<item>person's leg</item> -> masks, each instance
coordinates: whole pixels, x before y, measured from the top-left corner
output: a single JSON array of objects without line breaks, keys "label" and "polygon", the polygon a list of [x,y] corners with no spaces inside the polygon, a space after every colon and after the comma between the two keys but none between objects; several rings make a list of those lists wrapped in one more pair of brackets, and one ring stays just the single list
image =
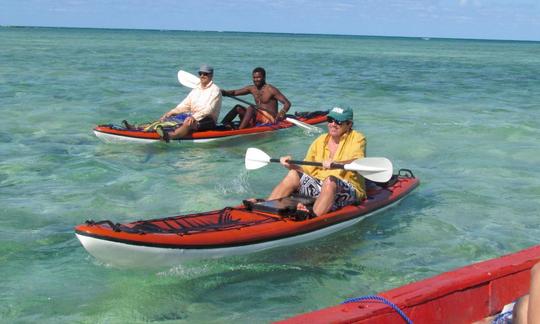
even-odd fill
[{"label": "person's leg", "polygon": [[330,211],[335,199],[337,188],[336,179],[333,177],[328,177],[323,181],[320,195],[316,200],[313,207],[313,211],[316,216],[320,216]]},{"label": "person's leg", "polygon": [[527,316],[529,324],[535,323],[540,323],[540,263],[537,263],[531,270],[531,280],[529,293],[528,310],[528,316]]},{"label": "person's leg", "polygon": [[169,136],[171,139],[175,139],[183,137],[189,134],[193,129],[192,130],[192,125],[188,125],[188,124],[184,122],[181,126],[175,129],[174,131],[170,132],[169,131]]},{"label": "person's leg", "polygon": [[527,324],[528,311],[529,295],[525,295],[518,299],[518,301],[516,302],[512,311],[512,323],[515,324]]},{"label": "person's leg", "polygon": [[538,263],[532,267],[531,272],[531,278],[530,283],[529,294],[519,298],[514,307],[512,316],[513,318],[512,324],[521,324],[540,323],[540,263]]},{"label": "person's leg", "polygon": [[254,107],[253,106],[249,106],[245,111],[244,115],[241,118],[241,122],[239,128],[240,129],[242,129],[253,126],[256,115],[256,111]]},{"label": "person's leg", "polygon": [[241,119],[244,114],[246,109],[242,106],[240,105],[236,105],[230,110],[222,120],[221,123],[223,124],[227,124],[232,122],[236,117],[236,116],[240,116]]},{"label": "person's leg", "polygon": [[129,121],[126,120],[122,120],[122,123],[124,127],[128,130],[135,130],[136,128],[137,127],[127,122]]},{"label": "person's leg", "polygon": [[214,120],[209,116],[207,116],[199,120],[194,129],[192,127],[192,130],[197,131],[202,131],[211,130],[216,128],[216,124]]},{"label": "person's leg", "polygon": [[274,188],[272,192],[268,198],[268,200],[272,200],[289,196],[290,194],[297,190],[300,184],[300,177],[297,171],[293,170],[290,170],[283,180]]},{"label": "person's leg", "polygon": [[171,139],[175,139],[183,137],[187,135],[197,128],[197,121],[193,117],[189,117],[184,120],[182,125],[174,130],[175,131],[169,132],[165,131],[162,126],[156,127],[156,131],[165,142],[169,142]]}]

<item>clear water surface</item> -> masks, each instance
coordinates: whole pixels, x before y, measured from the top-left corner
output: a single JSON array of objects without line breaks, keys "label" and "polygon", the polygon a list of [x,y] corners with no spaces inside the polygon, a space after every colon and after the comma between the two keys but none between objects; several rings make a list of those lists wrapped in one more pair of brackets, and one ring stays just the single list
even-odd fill
[{"label": "clear water surface", "polygon": [[[0,322],[87,323],[179,323],[268,322],[338,303],[346,299],[386,290],[464,265],[509,253],[538,243],[540,197],[540,43],[524,42],[270,34],[33,28],[0,28],[0,265]],[[98,262],[85,251],[74,236],[73,227],[89,219],[120,222],[215,209],[237,204],[246,197],[265,197],[285,171],[276,165],[247,173],[241,164],[246,147],[255,146],[274,156],[289,154],[301,158],[314,137],[296,128],[271,136],[216,145],[113,145],[100,143],[90,130],[98,123],[153,120],[188,94],[175,80],[178,68],[194,72],[201,62],[215,66],[215,82],[226,90],[250,84],[251,69],[259,65],[268,69],[268,81],[281,89],[293,103],[293,111],[327,109],[340,104],[355,108],[355,127],[368,136],[368,155],[389,157],[397,168],[409,168],[423,181],[418,189],[398,206],[346,230],[317,241],[241,257],[199,261],[157,271],[117,269]],[[236,103],[225,99],[223,112]]]}]

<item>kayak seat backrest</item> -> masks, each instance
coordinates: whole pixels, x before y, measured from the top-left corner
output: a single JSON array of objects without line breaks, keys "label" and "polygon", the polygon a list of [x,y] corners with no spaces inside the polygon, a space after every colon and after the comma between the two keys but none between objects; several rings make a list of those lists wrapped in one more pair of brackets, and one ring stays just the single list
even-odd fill
[{"label": "kayak seat backrest", "polygon": [[368,191],[369,191],[369,189],[375,186],[377,186],[383,188],[387,188],[393,186],[398,180],[398,176],[399,175],[395,174],[386,182],[376,182],[371,180],[365,179],[365,186]]},{"label": "kayak seat backrest", "polygon": [[368,188],[372,185],[374,184],[380,187],[384,188],[388,188],[393,186],[398,182],[399,178],[415,178],[415,177],[411,170],[407,169],[400,169],[397,174],[393,174],[391,178],[386,182],[376,182],[366,179],[365,180],[366,188]]},{"label": "kayak seat backrest", "polygon": [[379,190],[385,189],[392,190],[391,188],[398,182],[402,179],[407,178],[415,178],[415,177],[411,170],[407,169],[399,169],[398,174],[393,174],[391,178],[386,182],[377,182],[365,179],[365,186],[367,195],[367,199],[372,199],[374,195],[376,195]]},{"label": "kayak seat backrest", "polygon": [[244,206],[249,210],[258,211],[276,215],[284,217],[289,217],[295,220],[302,220],[306,219],[306,215],[300,211],[297,211],[297,204],[301,203],[309,208],[314,205],[315,198],[298,195],[290,195],[292,196],[277,199],[273,200],[257,200],[256,202],[248,201],[244,201]]}]

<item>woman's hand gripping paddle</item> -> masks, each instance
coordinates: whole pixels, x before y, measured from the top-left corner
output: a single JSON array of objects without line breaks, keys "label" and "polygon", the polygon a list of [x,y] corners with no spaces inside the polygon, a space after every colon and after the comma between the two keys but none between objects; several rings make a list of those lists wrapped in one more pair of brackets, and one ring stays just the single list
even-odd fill
[{"label": "woman's hand gripping paddle", "polygon": [[[385,183],[391,179],[393,172],[393,166],[391,161],[383,157],[367,157],[355,160],[348,164],[332,163],[331,168],[350,170],[357,172],[365,178],[375,182]],[[247,170],[252,170],[261,168],[272,162],[280,162],[280,159],[272,158],[262,150],[255,148],[248,148],[245,157],[245,166]],[[292,160],[288,163],[300,165],[323,166],[321,162],[295,161]]]}]

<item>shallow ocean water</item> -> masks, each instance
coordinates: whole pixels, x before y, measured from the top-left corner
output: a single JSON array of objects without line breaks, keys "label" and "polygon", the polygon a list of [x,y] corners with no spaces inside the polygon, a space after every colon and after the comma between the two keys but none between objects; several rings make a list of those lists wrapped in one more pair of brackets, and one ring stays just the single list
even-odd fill
[{"label": "shallow ocean water", "polygon": [[[523,249],[538,243],[540,136],[540,42],[524,42],[269,34],[34,28],[0,28],[2,43],[0,81],[0,277],[0,317],[2,322],[149,322],[178,323],[267,322],[335,304],[352,297],[372,294],[475,262]],[[265,197],[285,171],[275,164],[249,173],[242,168],[245,148],[255,146],[274,156],[290,154],[301,159],[314,137],[296,128],[272,135],[215,144],[185,145],[117,145],[100,143],[91,131],[96,124],[152,120],[173,106],[189,92],[175,81],[178,68],[194,73],[201,62],[214,65],[216,83],[227,90],[250,84],[251,70],[258,65],[267,68],[267,81],[277,86],[293,102],[293,111],[327,109],[340,104],[355,108],[355,127],[368,137],[367,155],[389,157],[397,168],[410,168],[421,180],[421,186],[399,205],[341,232],[316,241],[240,257],[192,262],[169,269],[151,270],[119,269],[100,263],[86,253],[75,237],[72,227],[89,219],[109,219],[119,222],[209,210],[237,204],[246,197]],[[237,102],[225,98],[222,115]]]}]

